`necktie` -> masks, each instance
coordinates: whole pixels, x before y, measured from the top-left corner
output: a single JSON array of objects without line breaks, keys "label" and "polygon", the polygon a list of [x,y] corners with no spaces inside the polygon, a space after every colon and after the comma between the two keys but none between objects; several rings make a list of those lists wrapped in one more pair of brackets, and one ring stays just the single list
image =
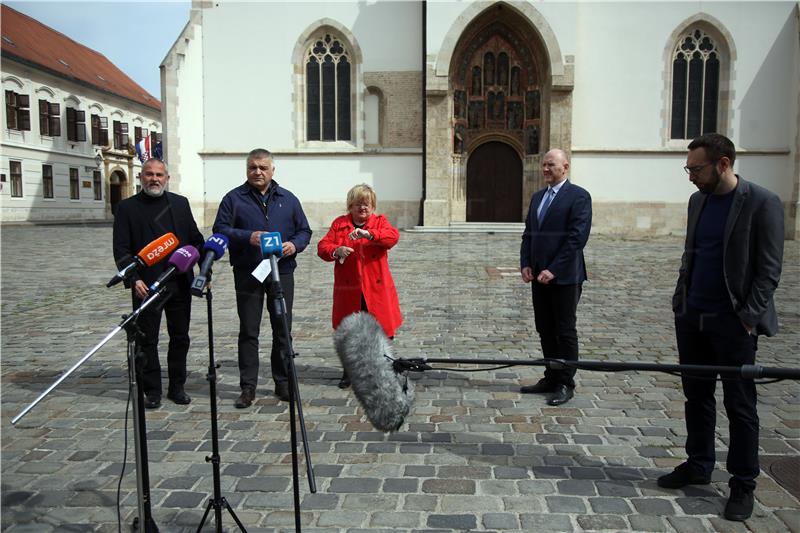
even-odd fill
[{"label": "necktie", "polygon": [[540,227],[547,211],[552,201],[553,197],[553,191],[549,187],[545,194],[545,197],[542,203],[541,209],[539,210],[538,219],[538,223]]}]

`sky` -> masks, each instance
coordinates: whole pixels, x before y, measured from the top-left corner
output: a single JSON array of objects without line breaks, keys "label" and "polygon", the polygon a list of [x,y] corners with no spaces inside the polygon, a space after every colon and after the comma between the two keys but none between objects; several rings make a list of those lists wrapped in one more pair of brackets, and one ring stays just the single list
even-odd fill
[{"label": "sky", "polygon": [[32,0],[4,1],[5,4],[64,34],[77,42],[102,54],[157,99],[161,98],[159,66],[187,22],[191,5],[190,0],[134,1],[124,1],[108,0],[100,2],[82,2],[66,0],[54,0],[46,1]]}]

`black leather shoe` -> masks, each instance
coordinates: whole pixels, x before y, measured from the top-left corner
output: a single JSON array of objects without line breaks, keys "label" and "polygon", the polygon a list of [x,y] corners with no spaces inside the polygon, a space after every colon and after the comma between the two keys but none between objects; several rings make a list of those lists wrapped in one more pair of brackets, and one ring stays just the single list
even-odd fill
[{"label": "black leather shoe", "polygon": [[540,379],[535,385],[524,386],[520,388],[520,393],[530,394],[547,393],[554,392],[556,387],[551,383],[544,379]]},{"label": "black leather shoe", "polygon": [[191,402],[191,398],[187,395],[183,389],[175,389],[177,390],[167,392],[167,398],[171,400],[176,404],[182,405],[186,405]]},{"label": "black leather shoe", "polygon": [[246,408],[251,406],[254,400],[255,394],[255,390],[249,387],[245,387],[242,391],[240,395],[236,400],[234,404],[235,407],[241,409]]},{"label": "black leather shoe", "polygon": [[351,386],[351,382],[349,377],[347,373],[343,373],[343,374],[338,384],[338,388],[342,389],[346,389],[350,387]]},{"label": "black leather shoe", "polygon": [[288,383],[285,382],[275,383],[275,396],[279,398],[280,400],[285,401],[289,401],[289,390]]},{"label": "black leather shoe", "polygon": [[669,474],[664,475],[658,478],[657,483],[660,487],[672,489],[678,489],[688,485],[702,485],[709,484],[711,480],[710,476],[706,475],[698,468],[688,463],[683,463],[678,466]]},{"label": "black leather shoe", "polygon": [[724,511],[724,515],[725,519],[733,521],[746,521],[752,514],[754,503],[754,498],[753,491],[738,486],[731,488],[731,492]]},{"label": "black leather shoe", "polygon": [[158,409],[161,405],[161,396],[145,396],[144,407],[147,409]]},{"label": "black leather shoe", "polygon": [[570,400],[574,395],[574,389],[569,387],[565,385],[558,385],[555,389],[554,394],[547,400],[547,404],[551,406],[558,406],[564,404]]}]

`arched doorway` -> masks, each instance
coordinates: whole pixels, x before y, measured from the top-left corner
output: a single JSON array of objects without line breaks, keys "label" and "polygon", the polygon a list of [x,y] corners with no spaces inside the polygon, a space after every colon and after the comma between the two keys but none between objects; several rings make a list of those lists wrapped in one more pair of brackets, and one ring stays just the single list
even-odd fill
[{"label": "arched doorway", "polygon": [[522,220],[522,161],[516,151],[505,142],[491,141],[481,145],[470,154],[467,165],[467,205],[466,222],[518,222]]},{"label": "arched doorway", "polygon": [[116,207],[123,198],[123,192],[126,188],[126,178],[124,173],[118,170],[112,173],[109,180],[110,189],[109,192],[109,199],[112,215],[116,213]]}]

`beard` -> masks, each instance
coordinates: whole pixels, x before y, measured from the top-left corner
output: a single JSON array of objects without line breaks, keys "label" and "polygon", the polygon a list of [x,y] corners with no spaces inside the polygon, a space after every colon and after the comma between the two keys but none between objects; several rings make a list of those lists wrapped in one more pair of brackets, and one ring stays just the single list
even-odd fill
[{"label": "beard", "polygon": [[156,185],[147,186],[143,187],[142,191],[147,195],[155,198],[159,197],[163,195],[165,191],[165,186]]},{"label": "beard", "polygon": [[712,172],[710,181],[706,183],[697,185],[700,192],[707,194],[713,194],[719,186],[721,179],[721,175],[714,166],[712,168]]}]

